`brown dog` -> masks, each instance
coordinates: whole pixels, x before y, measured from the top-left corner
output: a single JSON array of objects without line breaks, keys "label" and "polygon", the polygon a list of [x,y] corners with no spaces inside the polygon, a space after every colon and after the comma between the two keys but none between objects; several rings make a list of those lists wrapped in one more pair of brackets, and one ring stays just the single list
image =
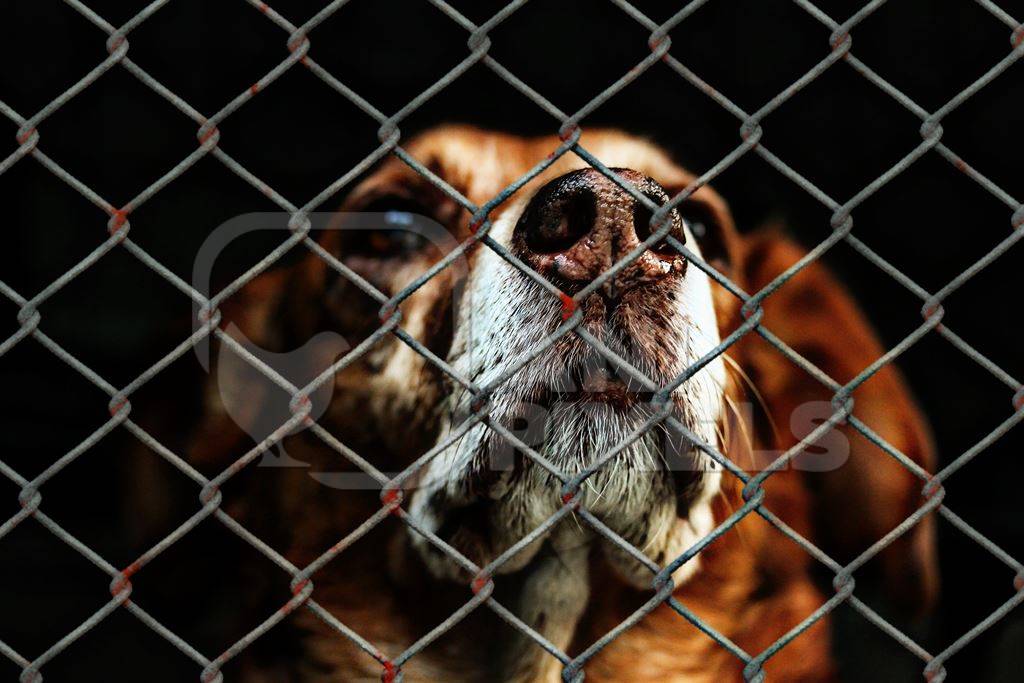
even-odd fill
[{"label": "brown dog", "polygon": [[[572,478],[623,441],[653,415],[650,387],[594,349],[594,340],[661,387],[671,383],[743,323],[739,300],[663,239],[579,302],[579,331],[548,340],[568,312],[556,294],[521,272],[523,262],[564,293],[576,294],[649,236],[651,214],[626,191],[569,153],[493,211],[489,237],[508,250],[509,259],[480,244],[416,289],[401,305],[401,329],[419,348],[388,334],[339,372],[317,422],[335,438],[332,448],[306,431],[285,439],[290,468],[249,467],[225,492],[224,507],[301,568],[328,550],[330,559],[312,575],[314,600],[380,652],[376,659],[310,612],[297,610],[277,639],[251,645],[245,680],[355,681],[395,675],[380,661],[393,659],[472,599],[472,575],[434,542],[437,538],[482,568],[563,509],[562,482],[552,470]],[[695,443],[709,444],[747,472],[762,468],[832,415],[831,391],[753,332],[680,384],[670,395],[671,414],[684,431],[659,426],[621,448],[580,487],[578,503],[659,567],[666,566],[742,506],[741,483]],[[493,599],[571,658],[584,651],[650,598],[653,575],[640,561],[568,514],[496,566]],[[718,633],[754,657],[823,605],[829,594],[811,576],[818,562],[756,514],[750,514],[673,573],[676,599]],[[853,429],[842,424],[766,481],[764,506],[839,562],[849,562],[918,508],[922,482]],[[413,215],[425,215],[445,229],[453,245],[471,236],[470,215],[444,192],[396,158],[390,160],[351,193],[345,210],[380,213],[380,229],[326,230],[319,244],[352,274],[391,298],[446,255],[444,243],[401,229]],[[326,330],[338,332],[355,348],[381,326],[380,302],[312,254],[297,265],[260,276],[221,307],[235,334],[268,352],[286,353]],[[884,352],[854,303],[823,267],[814,262],[763,302],[763,326],[837,382],[846,383]],[[586,660],[588,681],[742,681],[743,662],[664,603]],[[483,604],[400,666],[406,681],[559,681],[563,664]],[[670,215],[670,235],[749,293],[757,292],[806,253],[777,232],[738,233],[723,199],[703,186]],[[559,146],[558,138],[529,139],[450,126],[419,136],[406,149],[437,176],[477,205],[484,204]],[[248,423],[275,390],[223,354],[188,456],[203,469],[218,471],[251,446]],[[896,371],[886,366],[854,393],[855,413],[888,443],[929,470],[933,453],[925,425]],[[658,205],[695,180],[654,145],[616,131],[585,132],[581,145]],[[880,577],[892,594],[914,609],[928,605],[937,588],[931,525],[926,518],[855,574]],[[381,511],[380,490],[341,489],[333,475],[358,472],[345,455],[356,453],[382,472],[399,473],[432,448],[436,452],[406,484],[403,508],[433,540]],[[834,677],[826,616],[766,661],[769,679],[824,681]],[[481,405],[466,383],[489,388],[486,425],[465,423]],[[517,436],[544,462],[509,445],[496,428]],[[384,520],[364,534],[360,526],[375,513]],[[327,352],[311,377],[337,357]],[[446,361],[449,374],[426,356]]]}]

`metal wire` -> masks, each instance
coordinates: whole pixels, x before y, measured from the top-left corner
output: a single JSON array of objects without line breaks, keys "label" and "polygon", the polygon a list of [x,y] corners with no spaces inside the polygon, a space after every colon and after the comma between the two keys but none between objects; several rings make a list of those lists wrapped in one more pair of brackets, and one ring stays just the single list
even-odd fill
[{"label": "metal wire", "polygon": [[[129,34],[170,1],[156,0],[117,28],[80,0],[64,1],[107,35],[107,58],[28,118],[0,101],[0,112],[17,126],[18,148],[0,163],[0,175],[29,156],[105,213],[107,236],[90,254],[30,298],[0,281],[0,293],[19,307],[17,331],[0,344],[0,356],[31,338],[109,396],[110,419],[32,480],[28,480],[0,459],[0,474],[20,487],[20,511],[0,525],[0,538],[30,517],[111,577],[110,601],[45,651],[31,659],[0,640],[0,653],[21,668],[21,682],[40,682],[45,664],[116,610],[124,609],[198,664],[201,681],[221,681],[221,667],[294,610],[306,609],[380,663],[384,681],[400,680],[402,665],[475,609],[486,606],[564,665],[564,681],[582,680],[585,663],[625,630],[661,604],[666,604],[743,663],[746,680],[764,681],[763,664],[794,638],[844,602],[923,662],[923,672],[932,682],[945,680],[944,662],[1024,600],[1024,566],[943,504],[945,481],[1024,418],[1024,385],[943,323],[942,301],[1024,237],[1024,206],[942,142],[942,120],[1024,55],[1024,26],[990,0],[975,1],[1011,30],[1008,55],[939,108],[929,113],[852,53],[852,30],[887,1],[874,0],[840,23],[808,0],[792,0],[829,31],[828,48],[812,68],[753,113],[746,112],[672,55],[670,32],[708,0],[694,0],[661,25],[624,0],[609,0],[649,32],[650,55],[572,114],[564,112],[490,56],[490,32],[528,1],[516,0],[479,26],[442,0],[428,0],[468,33],[465,59],[389,117],[313,60],[311,37],[317,26],[347,4],[336,0],[298,27],[264,2],[246,1],[285,33],[283,58],[273,69],[210,116],[205,116],[130,59]],[[683,375],[661,388],[581,328],[577,303],[666,235],[669,223],[575,296],[565,295],[488,236],[490,211],[568,152],[579,156],[661,217],[745,155],[755,154],[832,212],[831,229],[806,256],[758,292],[748,293],[675,243],[689,259],[743,302],[744,324]],[[485,419],[489,393],[566,334],[578,334],[600,354],[660,396],[668,394],[746,334],[756,333],[832,392],[834,411],[827,421],[753,477],[663,410],[576,476],[567,477],[501,425],[488,422],[488,427],[563,482],[563,508],[485,567],[480,568],[426,528],[404,509],[402,485],[469,428]],[[314,422],[310,432],[381,485],[381,509],[307,567],[298,568],[221,510],[220,486],[307,419],[312,390],[387,335],[394,335],[477,397],[475,413],[448,438],[391,479]],[[564,323],[518,364],[486,386],[476,386],[402,330],[398,304],[479,241],[552,293],[562,303]],[[745,503],[710,533],[665,566],[658,566],[581,506],[580,485],[619,451],[661,422],[668,422],[742,482]],[[308,215],[388,154],[396,156],[473,214],[476,231],[457,251],[391,298],[361,279],[311,239]],[[219,329],[219,304],[301,244],[380,303],[382,324],[370,337],[305,388],[293,385]],[[497,569],[570,512],[651,571],[653,595],[642,607],[576,657],[570,657],[493,599],[493,576]],[[924,504],[907,519],[848,564],[838,563],[764,507],[764,481],[834,426],[845,421],[921,480]],[[835,595],[762,652],[748,653],[699,618],[673,595],[672,572],[752,513],[762,517],[834,574]],[[660,208],[580,146],[580,121],[660,60],[740,122],[736,148]],[[1013,414],[983,439],[933,475],[921,469],[852,414],[851,392],[929,333],[936,332],[1009,388]],[[918,328],[846,384],[840,385],[761,325],[761,303],[809,264],[843,241],[922,301],[922,321]],[[399,125],[413,112],[479,62],[554,118],[563,142],[554,153],[481,206],[477,206],[402,149]],[[212,336],[292,396],[292,417],[214,478],[206,478],[131,419],[131,396],[173,361]],[[316,602],[311,575],[392,514],[473,575],[471,600],[403,652],[391,658]],[[929,652],[854,596],[856,570],[931,512],[936,512],[1013,571],[1014,596],[939,653]],[[208,154],[292,216],[290,237],[224,289],[208,299],[130,239],[130,215]],[[42,511],[44,484],[115,429],[126,429],[196,484],[200,507],[193,515],[128,566],[117,569]],[[932,294],[854,235],[852,213],[859,205],[929,152],[936,153],[1007,206],[1012,231],[1001,243]],[[226,650],[213,656],[204,655],[130,599],[133,576],[210,516],[276,565],[290,582],[293,598]],[[221,149],[218,125],[299,64],[378,123],[379,147],[305,203],[291,202]],[[113,68],[122,68],[197,124],[197,148],[121,207],[111,204],[42,151],[40,128],[47,118]],[[115,387],[43,332],[40,306],[115,249],[123,249],[191,299],[197,309],[199,328],[126,386]],[[840,61],[921,120],[920,144],[845,202],[828,195],[762,144],[764,121],[785,102]]]}]

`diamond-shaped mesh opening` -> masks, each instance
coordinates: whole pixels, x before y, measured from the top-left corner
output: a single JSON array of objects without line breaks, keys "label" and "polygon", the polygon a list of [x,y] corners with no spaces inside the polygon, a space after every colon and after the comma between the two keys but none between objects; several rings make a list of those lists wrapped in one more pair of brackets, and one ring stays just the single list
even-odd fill
[{"label": "diamond-shaped mesh opening", "polygon": [[[735,149],[737,124],[734,118],[688,84],[680,82],[679,77],[662,63],[656,63],[616,93],[582,122],[587,127],[614,127],[624,111],[632,111],[629,132],[642,136],[670,127],[692,132],[692,135],[682,135],[677,139],[665,141],[666,149],[687,167],[697,173],[710,168]],[[657,101],[655,106],[638,108],[631,106],[635,101]],[[715,179],[714,186],[728,181],[722,179],[732,173],[731,167],[728,172]]]},{"label": "diamond-shaped mesh opening", "polygon": [[10,264],[4,271],[4,282],[25,297],[32,298],[104,243],[109,236],[106,230],[107,219],[92,203],[77,193],[68,190],[68,186],[37,163],[17,163],[4,175],[6,188],[10,191],[9,219],[11,226],[27,226],[34,223],[37,228],[12,230],[9,253],[18,260]]},{"label": "diamond-shaped mesh opening", "polygon": [[[551,115],[536,106],[530,98],[509,87],[508,83],[484,64],[477,63],[471,66],[457,79],[410,114],[402,125],[402,129],[414,133],[428,129],[434,126],[456,123],[503,129],[526,135],[546,135],[551,133],[553,121]],[[540,92],[557,100],[556,92],[546,93]]]},{"label": "diamond-shaped mesh opening", "polygon": [[[962,286],[949,296],[950,325],[958,329],[968,330],[985,324],[981,320],[983,303],[987,300],[987,293],[1009,285],[1016,277],[1019,260],[1024,251],[1019,243],[1021,232],[1011,233],[1003,223],[1001,231],[999,218],[1005,219],[1005,212],[993,212],[992,220],[995,225],[993,251],[997,248],[994,244],[1007,247],[999,256],[976,275],[965,281]],[[1010,350],[1013,343],[1011,337],[1012,329],[1008,326],[1000,326],[976,341],[985,354],[997,359],[1007,372],[1018,377],[1024,369],[1019,359]]]},{"label": "diamond-shaped mesh opening", "polygon": [[[1018,175],[1007,170],[1007,165],[1009,150],[1000,142],[1012,134],[1011,127],[996,113],[1013,106],[1017,85],[1024,76],[1024,67],[1018,59],[983,89],[965,102],[949,115],[943,140],[951,149],[958,150],[965,165],[980,172],[1016,197],[1024,190],[1024,183]],[[1004,217],[1003,226],[1007,225]]]},{"label": "diamond-shaped mesh opening", "polygon": [[957,92],[1006,56],[1008,29],[977,3],[962,3],[945,12],[931,8],[913,8],[887,3],[858,27],[856,53],[868,64],[885,64],[885,76],[891,83],[905,92],[925,108],[933,109],[942,105]]},{"label": "diamond-shaped mesh opening", "polygon": [[59,680],[74,680],[83,671],[106,671],[126,682],[139,683],[152,679],[152,671],[156,669],[169,679],[190,680],[197,677],[200,666],[169,642],[141,624],[137,618],[125,611],[115,611],[67,649],[47,664],[47,675]]},{"label": "diamond-shaped mesh opening", "polygon": [[[509,70],[566,111],[573,111],[582,107],[592,98],[650,54],[645,45],[646,34],[642,27],[622,19],[621,11],[610,4],[601,3],[586,9],[598,19],[591,31],[574,30],[572,17],[578,15],[589,4],[578,0],[567,2],[544,1],[524,6],[494,31],[493,57]],[[575,83],[576,99],[568,99],[559,85],[568,79]],[[536,48],[538,44],[545,44],[546,58],[542,59]],[[550,26],[567,26],[566,30],[553,32]]]},{"label": "diamond-shaped mesh opening", "polygon": [[[87,70],[108,56],[102,41],[106,37],[70,7],[62,4],[52,7],[37,5],[21,8],[17,21],[4,22],[0,51],[6,63],[21,63],[25,68],[8,70],[2,78],[4,102],[22,112],[34,112],[42,108],[53,99],[54,94],[78,81]],[[44,34],[65,48],[48,55],[46,59],[26,59],[37,37]],[[23,30],[23,26],[33,26],[32,30]]]},{"label": "diamond-shaped mesh opening", "polygon": [[195,484],[156,454],[149,451],[123,429],[106,438],[55,475],[43,488],[46,512],[71,534],[118,567],[127,566],[195,513]]},{"label": "diamond-shaped mesh opening", "polygon": [[[871,248],[929,290],[936,292],[993,249],[1008,235],[1006,206],[976,184],[969,182],[949,163],[937,155],[928,154],[865,201],[857,211],[856,234]],[[948,244],[949,249],[937,249],[925,258],[916,256],[917,246],[937,241]],[[952,312],[959,297],[952,295],[948,307]],[[927,200],[935,197],[949,198],[938,202]]]},{"label": "diamond-shaped mesh opening", "polygon": [[[41,327],[51,338],[88,365],[102,371],[105,378],[121,386],[128,384],[150,366],[163,359],[188,335],[186,331],[174,342],[167,335],[166,318],[159,320],[154,316],[132,315],[130,311],[154,308],[167,311],[178,309],[178,317],[185,318],[189,312],[188,300],[163,278],[122,249],[115,249],[104,255],[95,267],[88,268],[80,275],[41,304],[39,308],[44,320]],[[83,307],[82,301],[104,302],[103,306]],[[131,324],[121,324],[130,316]]]},{"label": "diamond-shaped mesh opening", "polygon": [[[195,125],[167,105],[166,101],[122,68],[111,68],[39,125],[40,133],[47,136],[46,152],[61,160],[67,170],[111,202],[122,205],[180,161],[195,142]],[[97,65],[108,55],[102,54],[94,60]],[[117,101],[117,108],[111,109],[110,102]],[[104,224],[97,219],[97,228]]]},{"label": "diamond-shaped mesh opening", "polygon": [[[39,655],[101,608],[110,599],[105,587],[110,582],[107,576],[35,521],[26,519],[0,541],[0,548],[4,559],[2,572],[4,587],[0,594],[6,607],[0,617],[0,639],[30,657]],[[44,613],[32,606],[48,602],[60,603],[60,614]]]},{"label": "diamond-shaped mesh opening", "polygon": [[[382,3],[365,0],[354,0],[336,11],[312,32],[313,58],[334,76],[359,93],[372,92],[379,94],[372,102],[379,110],[393,113],[435,82],[464,58],[466,53],[466,34],[429,3],[420,3],[410,6],[397,0],[388,0]],[[345,46],[358,40],[362,49],[352,51]],[[362,40],[367,33],[374,33],[378,37],[372,41]]]},{"label": "diamond-shaped mesh opening", "polygon": [[[215,521],[206,519],[132,577],[132,599],[201,652],[219,653],[256,626],[289,598],[289,576],[276,567],[260,553]],[[231,556],[259,589],[243,591],[237,589],[238,574],[221,560]],[[193,607],[186,612],[176,607],[182,603]],[[169,585],[178,585],[178,590],[166,590]]]},{"label": "diamond-shaped mesh opening", "polygon": [[[832,627],[837,647],[841,653],[838,675],[845,681],[864,683],[874,680],[871,672],[865,670],[861,663],[867,659],[884,658],[886,669],[895,680],[913,680],[920,675],[920,660],[889,635],[866,622],[865,617],[847,604],[840,604],[833,614]],[[928,634],[920,623],[896,621],[896,626],[919,642]],[[870,591],[863,591],[864,601],[874,608],[885,604],[885,599],[871,600]],[[892,615],[886,613],[885,617],[891,619]],[[858,595],[862,595],[862,591],[858,590]]]},{"label": "diamond-shaped mesh opening", "polygon": [[[765,144],[825,191],[844,201],[914,150],[920,143],[919,133],[920,121],[843,64],[834,64],[766,119]],[[895,146],[889,137],[895,129],[905,131]],[[855,220],[859,228],[859,211]]]},{"label": "diamond-shaped mesh opening", "polygon": [[[221,127],[224,138],[224,149],[259,178],[293,201],[303,204],[333,182],[378,147],[375,133],[379,125],[340,95],[331,93],[315,75],[298,65],[259,93],[239,111],[227,119]],[[319,49],[313,54],[319,58]],[[311,100],[316,104],[305,104]]]},{"label": "diamond-shaped mesh opening", "polygon": [[[4,462],[25,477],[32,478],[40,474],[76,447],[110,420],[110,414],[106,406],[108,399],[103,393],[67,366],[53,363],[52,356],[31,339],[16,346],[0,360],[0,366],[13,384],[24,388],[22,392],[5,393],[2,402],[7,411],[18,413],[20,426],[25,431],[18,435],[14,430],[4,430],[0,441],[5,453]],[[51,397],[56,393],[64,397],[66,401],[51,405]],[[55,419],[62,424],[62,430],[55,430],[50,427]]]},{"label": "diamond-shaped mesh opening", "polygon": [[[828,34],[794,3],[782,2],[764,2],[743,8],[744,21],[737,21],[736,7],[727,2],[712,0],[695,11],[669,33],[673,42],[672,55],[749,111],[754,111],[815,65],[828,53]],[[657,21],[665,21],[682,7],[667,11],[663,8],[648,15]],[[767,43],[762,38],[765,33],[777,35],[785,34],[788,38]]]},{"label": "diamond-shaped mesh opening", "polygon": [[[958,560],[947,564],[945,581],[966,581],[969,573],[974,589],[969,596],[963,594],[948,596],[945,611],[947,615],[956,614],[955,620],[948,618],[937,620],[933,640],[942,648],[963,635],[965,624],[974,626],[1015,596],[1014,572],[958,529],[953,528],[946,519],[939,523],[938,532],[943,554],[954,553]],[[988,651],[999,637],[999,632],[986,632],[963,651],[963,663],[968,662],[972,652],[976,655]],[[956,675],[958,657],[950,660],[951,674]],[[1016,550],[1020,551],[1019,543]]]},{"label": "diamond-shaped mesh opening", "polygon": [[[279,211],[280,207],[212,157],[203,157],[189,169],[187,181],[173,182],[132,214],[130,238],[141,248],[180,278],[191,284],[194,278],[195,256],[219,226],[227,224],[232,218],[250,213]],[[245,234],[234,240],[214,259],[212,281],[213,293],[248,269],[257,260],[254,255],[268,253],[284,239],[287,227],[286,220],[279,230],[260,230]],[[201,232],[188,229],[177,216],[179,211],[211,226],[209,231]],[[183,295],[177,298],[186,317],[190,301]],[[186,149],[182,149],[180,156],[184,158]]]},{"label": "diamond-shaped mesh opening", "polygon": [[[988,433],[1013,415],[1012,392],[998,379],[935,333],[929,333],[917,346],[908,351],[902,365],[915,379],[920,376],[918,398],[926,410],[937,410],[948,392],[956,392],[966,399],[961,411],[965,419],[932,425],[936,438],[943,446],[940,452],[941,464],[947,463],[976,444]],[[949,371],[943,378],[928,378],[921,376],[936,363],[942,363]],[[977,456],[978,463],[984,468],[989,456],[984,453]],[[999,452],[1008,445],[999,440],[991,447]],[[957,329],[970,330],[961,324]]]},{"label": "diamond-shaped mesh opening", "polygon": [[[159,11],[132,33],[131,58],[156,79],[205,114],[212,114],[225,104],[227,99],[245,90],[287,56],[287,37],[260,13],[244,2],[230,8],[216,8],[203,4],[184,7],[172,12]],[[201,69],[182,71],[179,66],[181,54],[202,54]],[[218,40],[224,20],[230,21],[230,41]]]}]

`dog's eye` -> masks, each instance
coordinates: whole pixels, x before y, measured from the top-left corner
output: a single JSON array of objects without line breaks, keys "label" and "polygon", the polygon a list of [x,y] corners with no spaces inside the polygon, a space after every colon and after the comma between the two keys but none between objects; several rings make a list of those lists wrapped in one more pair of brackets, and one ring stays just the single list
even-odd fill
[{"label": "dog's eye", "polygon": [[717,267],[721,270],[720,264],[725,265],[728,261],[728,254],[726,245],[724,241],[724,233],[711,208],[702,202],[696,201],[685,201],[680,208],[680,212],[687,226],[700,248],[702,256],[706,262]]},{"label": "dog's eye", "polygon": [[350,231],[346,236],[345,253],[350,254],[383,258],[395,258],[419,253],[428,243],[421,230],[421,220],[428,212],[416,202],[407,198],[395,196],[376,199],[360,209],[363,214],[373,215],[376,227]]},{"label": "dog's eye", "polygon": [[[649,238],[652,233],[650,224],[654,213],[638,202],[634,206],[634,228],[638,238],[641,242]],[[680,253],[665,238],[648,247],[650,251],[665,256],[675,256]],[[685,244],[686,240],[685,234],[675,226],[667,233],[681,243]],[[651,193],[644,193],[647,197],[657,204],[663,204],[667,198]]]}]

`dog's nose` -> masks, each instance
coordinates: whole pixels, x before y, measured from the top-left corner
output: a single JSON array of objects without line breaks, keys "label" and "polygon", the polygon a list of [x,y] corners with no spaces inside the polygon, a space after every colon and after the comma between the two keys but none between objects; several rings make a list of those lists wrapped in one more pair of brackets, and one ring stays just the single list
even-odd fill
[{"label": "dog's nose", "polygon": [[[584,169],[568,173],[547,183],[531,199],[515,227],[513,238],[513,250],[532,267],[567,289],[579,288],[592,281],[627,255],[651,235],[652,212],[621,187],[595,169]],[[619,290],[685,271],[686,259],[663,238],[619,272],[607,283],[611,289]],[[669,200],[667,193],[657,182],[644,174],[631,169],[613,168],[614,172],[659,206]],[[675,209],[667,216],[672,225],[668,234],[685,243],[682,219]]]}]

